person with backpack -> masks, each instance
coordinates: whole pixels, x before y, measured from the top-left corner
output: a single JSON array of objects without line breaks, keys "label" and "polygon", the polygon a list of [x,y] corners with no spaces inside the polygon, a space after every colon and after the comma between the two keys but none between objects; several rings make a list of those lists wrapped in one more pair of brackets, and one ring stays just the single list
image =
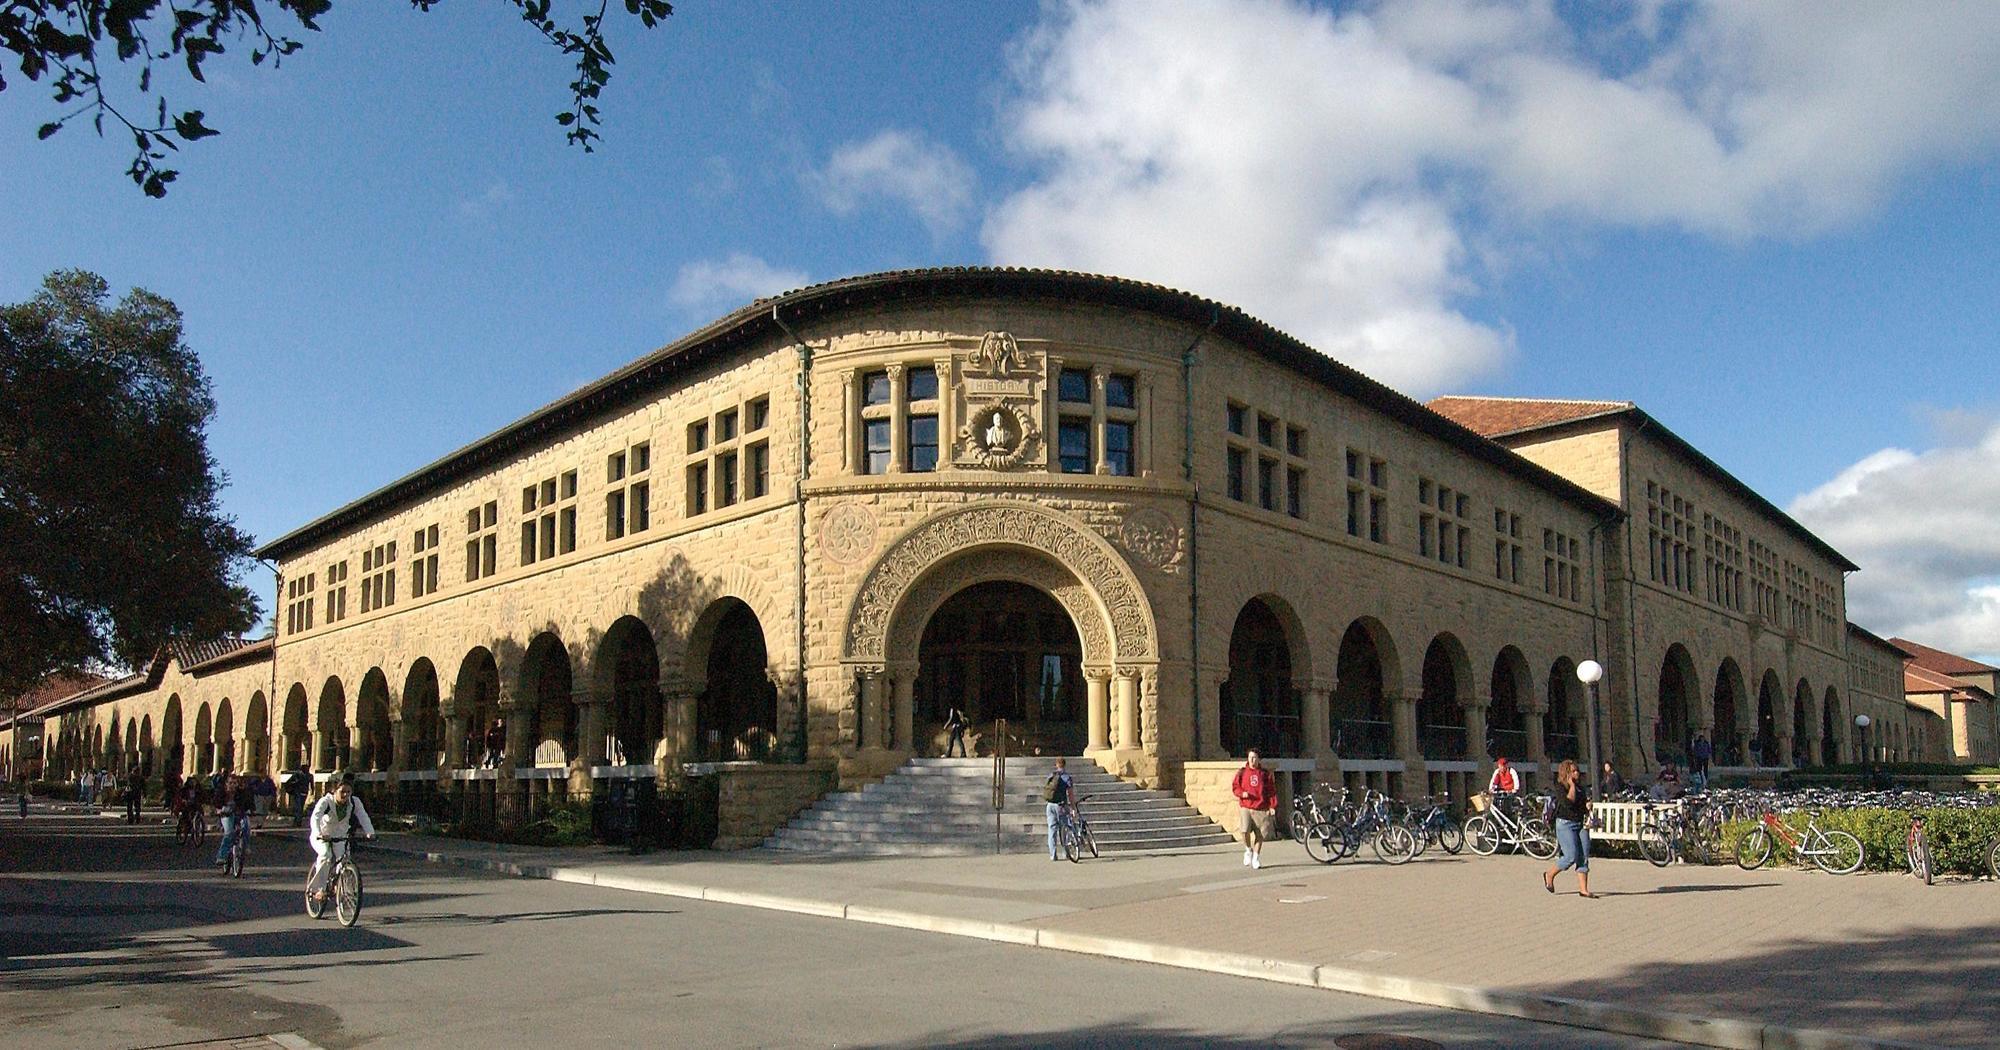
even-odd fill
[{"label": "person with backpack", "polygon": [[1057,831],[1059,823],[1067,820],[1066,810],[1074,796],[1074,783],[1066,768],[1066,759],[1059,757],[1055,761],[1055,768],[1046,781],[1042,793],[1047,824],[1047,842],[1051,862],[1062,859],[1059,850]]},{"label": "person with backpack", "polygon": [[311,778],[302,765],[297,765],[286,777],[284,783],[285,792],[289,800],[291,813],[295,826],[305,826],[305,806],[311,783]]},{"label": "person with backpack", "polygon": [[949,710],[944,724],[948,734],[947,746],[944,752],[944,757],[951,757],[954,747],[959,751],[959,757],[966,757],[965,736],[968,723],[963,712],[958,706],[954,705]]},{"label": "person with backpack", "polygon": [[1232,792],[1239,801],[1239,823],[1245,842],[1244,866],[1261,869],[1261,846],[1264,841],[1275,837],[1275,815],[1277,800],[1277,789],[1271,771],[1263,769],[1258,751],[1252,750],[1247,753],[1246,764],[1236,772],[1232,782]]}]

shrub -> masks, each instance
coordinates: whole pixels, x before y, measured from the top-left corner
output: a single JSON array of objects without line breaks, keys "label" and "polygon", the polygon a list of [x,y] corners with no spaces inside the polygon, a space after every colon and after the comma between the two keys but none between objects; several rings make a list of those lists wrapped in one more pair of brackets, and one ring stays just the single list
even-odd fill
[{"label": "shrub", "polygon": [[[2000,833],[2000,806],[1979,809],[1933,808],[1921,811],[1926,815],[1926,836],[1935,872],[1976,876],[1987,873],[1987,849]],[[1817,818],[1821,829],[1849,831],[1861,842],[1864,852],[1863,870],[1907,871],[1907,838],[1912,810],[1873,807],[1820,812]],[[1738,842],[1756,824],[1752,820],[1727,824],[1723,831],[1725,862],[1734,857]],[[1774,860],[1792,859],[1781,842],[1774,844]],[[1795,827],[1803,827],[1804,817],[1796,814],[1784,818]]]}]

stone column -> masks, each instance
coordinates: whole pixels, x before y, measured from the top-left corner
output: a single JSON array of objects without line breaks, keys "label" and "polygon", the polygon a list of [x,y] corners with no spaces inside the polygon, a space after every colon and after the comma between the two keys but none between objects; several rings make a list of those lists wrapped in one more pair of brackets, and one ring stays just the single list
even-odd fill
[{"label": "stone column", "polygon": [[1134,445],[1135,475],[1143,477],[1154,476],[1152,427],[1156,424],[1153,408],[1154,383],[1149,373],[1142,373],[1139,382],[1137,405],[1141,412],[1134,428]]},{"label": "stone column", "polygon": [[1043,446],[1047,462],[1046,469],[1051,473],[1061,473],[1061,466],[1058,447],[1060,410],[1059,397],[1059,381],[1064,359],[1054,354],[1047,354],[1044,359],[1045,365],[1042,427],[1043,431]]},{"label": "stone column", "polygon": [[1085,670],[1088,747],[1093,750],[1104,750],[1109,748],[1109,733],[1110,717],[1108,688],[1110,672],[1098,669]]},{"label": "stone column", "polygon": [[1093,371],[1091,378],[1091,422],[1092,472],[1099,475],[1109,474],[1109,466],[1103,436],[1105,428],[1108,373],[1100,369]]},{"label": "stone column", "polygon": [[900,473],[906,471],[908,462],[907,419],[907,384],[906,367],[901,364],[891,364],[886,366],[891,388],[890,394],[891,450],[889,472]]},{"label": "stone column", "polygon": [[1330,769],[1334,756],[1331,744],[1330,711],[1335,683],[1323,680],[1311,680],[1302,687],[1303,709],[1301,723],[1303,737],[1302,756],[1314,759],[1321,766]]},{"label": "stone column", "polygon": [[1428,794],[1427,767],[1421,749],[1418,731],[1417,712],[1420,695],[1384,697],[1390,702],[1396,752],[1406,767],[1401,792],[1406,798]]},{"label": "stone column", "polygon": [[1483,771],[1492,765],[1492,756],[1487,753],[1486,742],[1488,726],[1488,712],[1491,702],[1490,697],[1477,696],[1469,699],[1462,708],[1467,740],[1468,755],[1462,756],[1478,763]]},{"label": "stone column", "polygon": [[1137,670],[1125,669],[1117,672],[1112,681],[1113,705],[1117,713],[1117,744],[1119,748],[1135,750],[1140,749]]},{"label": "stone column", "polygon": [[1775,726],[1777,742],[1777,765],[1790,766],[1792,762],[1793,748],[1795,740],[1794,731],[1790,724],[1790,720],[1786,718],[1784,722]]},{"label": "stone column", "polygon": [[938,396],[938,470],[950,469],[955,457],[957,435],[956,406],[951,379],[952,375],[952,357],[940,357],[933,360],[933,366],[937,374]]},{"label": "stone column", "polygon": [[863,749],[882,748],[884,733],[883,716],[884,676],[881,668],[872,668],[863,671],[860,710],[858,742]]},{"label": "stone column", "polygon": [[893,748],[911,752],[915,751],[914,728],[914,684],[917,669],[913,666],[897,666],[888,674],[891,690],[893,739],[889,745]]},{"label": "stone column", "polygon": [[702,743],[698,737],[698,690],[692,680],[680,673],[662,674],[658,684],[663,706],[662,740],[653,760],[664,776],[668,767],[702,758]]},{"label": "stone column", "polygon": [[860,411],[860,393],[858,389],[858,377],[855,370],[849,369],[841,372],[843,415],[841,428],[843,472],[851,474],[859,472],[859,451],[861,440]]}]

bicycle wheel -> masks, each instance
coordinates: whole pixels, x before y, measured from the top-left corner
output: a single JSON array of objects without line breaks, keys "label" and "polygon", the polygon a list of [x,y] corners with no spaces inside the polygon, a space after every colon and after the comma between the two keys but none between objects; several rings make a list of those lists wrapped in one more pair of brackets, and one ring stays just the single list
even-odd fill
[{"label": "bicycle wheel", "polygon": [[350,865],[341,868],[337,876],[334,896],[338,920],[344,926],[352,927],[358,919],[361,910],[362,896],[362,882],[359,870]]},{"label": "bicycle wheel", "polygon": [[1078,861],[1078,845],[1074,825],[1066,820],[1059,824],[1058,835],[1065,858],[1073,863]]},{"label": "bicycle wheel", "polygon": [[1299,808],[1294,808],[1289,824],[1289,830],[1292,838],[1295,842],[1304,845],[1311,825],[1304,810]]},{"label": "bicycle wheel", "polygon": [[1818,846],[1811,851],[1812,862],[1822,870],[1835,875],[1851,874],[1860,868],[1865,858],[1863,846],[1855,835],[1839,830],[1830,830],[1822,833]]},{"label": "bicycle wheel", "polygon": [[1435,830],[1438,843],[1448,855],[1458,855],[1465,847],[1467,838],[1463,829],[1460,825],[1447,820],[1437,825]]},{"label": "bicycle wheel", "polygon": [[1412,859],[1418,851],[1414,836],[1407,827],[1400,824],[1389,824],[1382,828],[1374,838],[1373,848],[1378,858],[1392,865],[1399,865]]},{"label": "bicycle wheel", "polygon": [[1308,828],[1303,843],[1310,858],[1322,864],[1331,864],[1342,858],[1345,854],[1344,846],[1338,829],[1330,822],[1322,821]]},{"label": "bicycle wheel", "polygon": [[[319,919],[323,917],[326,907],[326,895],[315,897],[309,888],[305,894],[305,910],[310,918]],[[328,891],[333,887],[327,886]]]},{"label": "bicycle wheel", "polygon": [[1490,818],[1482,814],[1468,818],[1463,825],[1463,832],[1468,847],[1476,854],[1482,856],[1492,856],[1499,847],[1499,835]]},{"label": "bicycle wheel", "polygon": [[1414,847],[1412,856],[1421,856],[1429,845],[1428,836],[1421,824],[1406,822],[1396,825],[1409,832]]},{"label": "bicycle wheel", "polygon": [[1099,858],[1099,851],[1089,824],[1080,824],[1079,837],[1079,855],[1087,851],[1090,857],[1094,859]]},{"label": "bicycle wheel", "polygon": [[204,843],[207,835],[207,827],[206,820],[198,816],[193,820],[193,844],[198,846]]},{"label": "bicycle wheel", "polygon": [[1637,834],[1636,844],[1643,857],[1657,867],[1667,867],[1675,857],[1672,844],[1656,823],[1649,822],[1642,825]]},{"label": "bicycle wheel", "polygon": [[175,835],[177,843],[181,845],[190,844],[192,832],[191,828],[185,820],[177,820]]},{"label": "bicycle wheel", "polygon": [[1555,856],[1558,848],[1553,832],[1539,817],[1524,821],[1521,830],[1522,837],[1521,846],[1528,855],[1537,859],[1545,860]]},{"label": "bicycle wheel", "polygon": [[1927,845],[1920,839],[1911,844],[1908,855],[1908,860],[1911,872],[1927,886],[1933,884],[1932,866]]},{"label": "bicycle wheel", "polygon": [[1987,847],[1987,864],[1989,875],[1996,879],[2000,879],[2000,837],[1996,837]]},{"label": "bicycle wheel", "polygon": [[1769,832],[1760,825],[1746,833],[1736,847],[1736,861],[1743,870],[1756,870],[1768,861],[1771,853],[1772,846]]}]

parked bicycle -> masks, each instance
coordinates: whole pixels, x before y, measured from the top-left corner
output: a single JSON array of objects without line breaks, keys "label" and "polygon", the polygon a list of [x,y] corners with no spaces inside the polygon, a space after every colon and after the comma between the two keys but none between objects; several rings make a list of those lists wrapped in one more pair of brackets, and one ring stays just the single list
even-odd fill
[{"label": "parked bicycle", "polygon": [[1094,859],[1100,855],[1089,824],[1080,807],[1093,796],[1082,796],[1065,805],[1058,823],[1058,834],[1065,855],[1073,864],[1081,861],[1084,852]]},{"label": "parked bicycle", "polygon": [[1522,806],[1522,812],[1509,812],[1510,806],[1494,803],[1491,796],[1482,793],[1474,796],[1476,808],[1484,804],[1484,811],[1467,818],[1463,827],[1466,844],[1475,854],[1486,856],[1494,854],[1503,846],[1526,853],[1537,859],[1547,859],[1555,855],[1557,847],[1554,835],[1548,824],[1538,815],[1527,815],[1528,812],[1540,813],[1545,801],[1539,797],[1533,802],[1532,810]]},{"label": "parked bicycle", "polygon": [[1864,861],[1864,852],[1860,841],[1850,833],[1836,829],[1820,829],[1815,814],[1807,812],[1807,826],[1802,830],[1796,829],[1779,818],[1775,811],[1766,810],[1760,817],[1758,823],[1738,842],[1736,860],[1744,870],[1755,870],[1769,860],[1775,843],[1793,851],[1801,863],[1810,860],[1814,865],[1831,874],[1850,874],[1859,869]]},{"label": "parked bicycle", "polygon": [[1692,796],[1677,805],[1647,804],[1643,806],[1645,814],[1636,834],[1636,844],[1642,856],[1656,866],[1664,867],[1679,859],[1690,863],[1705,864],[1722,855],[1721,824],[1718,814]]},{"label": "parked bicycle", "polygon": [[1925,818],[1923,812],[1913,812],[1906,840],[1906,859],[1911,872],[1927,886],[1933,884],[1933,865],[1925,831]]},{"label": "parked bicycle", "polygon": [[1410,828],[1390,815],[1388,796],[1369,788],[1358,806],[1344,803],[1325,820],[1308,829],[1306,845],[1309,856],[1322,863],[1330,864],[1357,852],[1364,843],[1370,844],[1377,857],[1388,864],[1401,864],[1413,858],[1417,851],[1416,837]]},{"label": "parked bicycle", "polygon": [[[323,917],[328,898],[332,897],[338,921],[344,926],[352,927],[358,919],[361,908],[363,888],[362,876],[352,857],[352,845],[349,839],[321,837],[321,841],[328,843],[327,863],[331,869],[322,893],[315,895],[309,888],[305,895],[305,910],[310,917],[316,919]],[[309,875],[308,886],[312,883]]]},{"label": "parked bicycle", "polygon": [[1456,855],[1465,847],[1466,841],[1463,826],[1449,815],[1449,794],[1441,794],[1433,798],[1423,799],[1409,807],[1404,819],[1406,826],[1410,828],[1415,838],[1417,855],[1421,855],[1428,846],[1435,844],[1451,855]]}]

